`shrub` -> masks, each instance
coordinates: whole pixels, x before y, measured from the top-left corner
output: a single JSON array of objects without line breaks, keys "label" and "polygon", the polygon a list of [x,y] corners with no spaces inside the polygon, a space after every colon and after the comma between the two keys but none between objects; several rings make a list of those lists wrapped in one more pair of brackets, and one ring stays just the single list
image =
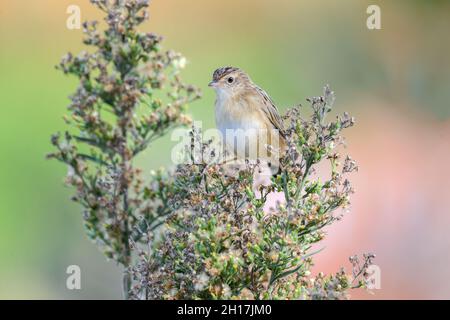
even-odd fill
[{"label": "shrub", "polygon": [[[172,175],[158,175],[159,182],[151,192],[156,194],[161,190],[170,190],[169,205],[172,209],[165,224],[166,228],[160,238],[152,232],[147,233],[147,242],[152,250],[144,250],[136,245],[141,260],[133,270],[135,284],[133,291],[133,298],[165,299],[338,299],[347,297],[347,289],[364,286],[365,268],[371,264],[372,255],[366,255],[359,273],[353,279],[342,270],[335,274],[327,277],[322,274],[311,277],[312,256],[321,250],[313,250],[313,245],[321,241],[325,235],[324,228],[342,217],[342,209],[348,208],[350,195],[353,191],[346,176],[357,169],[356,163],[348,156],[343,158],[335,151],[342,143],[341,131],[354,125],[353,119],[346,114],[332,122],[326,122],[325,117],[331,110],[335,95],[326,87],[322,96],[309,99],[312,109],[312,115],[308,120],[301,119],[299,107],[291,109],[286,116],[288,149],[280,161],[282,170],[268,183],[255,187],[255,179],[261,167],[259,163],[247,163],[245,169],[236,169],[235,174],[228,175],[225,165],[205,163],[180,164]],[[202,156],[192,155],[194,159],[209,159],[216,151],[211,140],[202,144],[201,148],[188,148],[202,151]],[[314,175],[316,167],[323,161],[329,161],[329,177],[323,182]],[[278,192],[282,193],[286,201],[275,205],[267,210],[269,197]],[[191,132],[192,141],[201,141],[200,132],[194,128]]]},{"label": "shrub", "polygon": [[[133,160],[140,153],[147,149],[151,143],[177,125],[189,124],[191,120],[184,113],[187,104],[199,98],[199,91],[193,86],[184,84],[178,73],[185,63],[185,58],[172,51],[162,51],[160,44],[163,38],[155,34],[138,32],[137,27],[147,19],[148,0],[130,0],[124,1],[90,0],[93,4],[105,13],[106,30],[99,32],[97,21],[84,23],[84,43],[94,49],[75,56],[69,53],[62,60],[57,69],[79,78],[79,85],[68,107],[71,116],[64,118],[71,129],[62,134],[55,134],[50,141],[58,150],[48,156],[59,160],[68,166],[67,183],[77,189],[73,199],[84,207],[83,217],[88,236],[99,245],[107,257],[114,260],[128,268],[133,260],[128,240],[139,217],[144,217],[151,229],[158,227],[160,219],[170,212],[163,204],[157,206],[150,200],[144,184],[141,170],[134,165]],[[129,273],[125,271],[124,292],[128,293],[130,286]]]},{"label": "shrub", "polygon": [[[367,268],[374,256],[366,255],[362,263],[352,257],[355,272],[353,279],[341,271],[331,276],[311,276],[312,257],[316,252],[312,247],[323,239],[325,227],[341,218],[341,210],[348,206],[352,188],[345,175],[357,169],[355,162],[348,157],[342,158],[335,150],[342,143],[341,131],[353,125],[353,119],[346,114],[329,123],[325,119],[333,104],[334,95],[327,86],[322,97],[311,98],[312,116],[307,120],[300,118],[300,107],[292,108],[286,115],[288,150],[281,160],[281,171],[268,182],[255,188],[254,179],[260,169],[260,163],[248,163],[232,175],[226,174],[224,165],[204,162],[178,165],[173,171],[160,170],[151,174],[150,181],[146,183],[141,169],[135,166],[134,159],[154,141],[176,126],[192,124],[185,112],[187,105],[201,96],[198,89],[181,81],[179,73],[186,61],[179,53],[161,50],[161,37],[152,33],[141,33],[137,29],[147,18],[148,0],[125,0],[121,1],[91,0],[93,4],[105,13],[106,28],[101,33],[96,22],[84,22],[84,43],[93,49],[75,56],[68,53],[57,68],[79,79],[79,85],[68,107],[70,115],[64,118],[69,128],[65,133],[52,135],[51,141],[56,150],[48,156],[63,162],[68,168],[66,182],[77,190],[72,199],[82,206],[84,222],[88,236],[97,243],[106,256],[124,266],[124,297],[136,299],[169,299],[192,298],[211,299],[234,298],[253,299],[344,298],[349,288],[364,286]],[[319,162],[329,161],[329,177],[321,182],[314,174]],[[211,140],[189,150],[200,150],[205,159],[215,151]],[[282,192],[285,200],[268,209],[268,196]],[[201,141],[201,134],[195,127],[190,133],[193,141]]]}]

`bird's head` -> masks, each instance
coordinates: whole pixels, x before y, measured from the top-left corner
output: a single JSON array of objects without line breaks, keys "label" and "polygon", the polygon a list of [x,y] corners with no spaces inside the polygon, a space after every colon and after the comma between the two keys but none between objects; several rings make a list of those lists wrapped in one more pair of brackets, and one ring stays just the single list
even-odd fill
[{"label": "bird's head", "polygon": [[238,68],[232,67],[222,67],[214,71],[212,80],[209,84],[210,87],[214,88],[219,95],[225,95],[230,96],[241,93],[244,90],[252,83],[249,77],[245,72]]}]

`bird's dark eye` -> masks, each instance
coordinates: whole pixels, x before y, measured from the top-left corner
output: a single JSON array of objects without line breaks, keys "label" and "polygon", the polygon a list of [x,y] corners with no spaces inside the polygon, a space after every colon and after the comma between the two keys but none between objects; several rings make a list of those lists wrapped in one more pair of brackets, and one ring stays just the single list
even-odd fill
[{"label": "bird's dark eye", "polygon": [[234,78],[233,77],[229,77],[227,80],[228,83],[230,84],[234,82]]}]

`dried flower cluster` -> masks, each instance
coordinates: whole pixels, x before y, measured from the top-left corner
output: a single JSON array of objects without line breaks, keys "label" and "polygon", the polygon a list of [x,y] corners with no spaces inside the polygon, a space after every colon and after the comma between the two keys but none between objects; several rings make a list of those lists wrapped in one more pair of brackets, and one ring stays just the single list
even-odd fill
[{"label": "dried flower cluster", "polygon": [[[192,86],[184,84],[178,74],[185,64],[185,58],[172,51],[162,51],[160,45],[162,38],[156,34],[138,32],[137,27],[147,19],[148,0],[91,0],[91,2],[105,13],[106,29],[100,33],[97,21],[83,23],[85,37],[84,43],[94,49],[75,56],[69,53],[62,60],[58,68],[66,74],[77,76],[79,84],[69,106],[70,116],[64,119],[72,128],[63,135],[55,134],[50,141],[58,149],[48,157],[57,159],[68,165],[67,183],[77,188],[73,200],[83,205],[85,225],[89,236],[97,242],[107,256],[127,267],[131,264],[132,256],[129,244],[129,239],[135,224],[139,222],[138,217],[144,217],[152,229],[158,225],[158,219],[167,214],[163,203],[156,204],[146,190],[140,170],[133,165],[133,159],[156,139],[175,126],[191,123],[189,119],[183,112],[187,104],[199,98],[199,90]],[[129,276],[125,275],[125,293],[130,289]]]},{"label": "dried flower cluster", "polygon": [[[245,169],[238,169],[232,176],[226,173],[225,166],[206,162],[179,165],[174,173],[156,188],[170,189],[172,194],[168,205],[172,210],[165,224],[163,234],[146,233],[146,249],[135,245],[140,261],[133,269],[134,284],[132,298],[143,299],[337,299],[346,297],[348,288],[364,286],[363,272],[357,273],[353,279],[342,271],[327,277],[322,274],[311,277],[312,256],[320,250],[314,250],[313,245],[324,238],[324,228],[341,217],[343,209],[347,208],[352,188],[346,176],[357,169],[355,162],[348,156],[342,161],[336,149],[343,143],[340,131],[353,125],[353,119],[346,114],[332,122],[325,122],[325,117],[331,110],[335,94],[326,86],[323,96],[310,99],[313,112],[309,120],[301,119],[298,107],[290,110],[286,116],[288,149],[280,161],[282,170],[266,184],[255,187],[254,180],[259,170],[259,164],[247,163]],[[316,166],[323,161],[329,161],[330,169],[328,180],[321,182],[315,174]],[[200,147],[203,156],[191,155],[197,159],[209,159],[215,151],[211,140]],[[271,195],[278,192],[284,194],[285,202],[278,203],[268,210],[268,200]],[[192,141],[199,141],[201,133],[194,128],[191,133]],[[193,146],[189,149],[193,152],[199,149]],[[362,264],[361,269],[367,268],[369,264]],[[354,286],[357,277],[359,282]]]},{"label": "dried flower cluster", "polygon": [[[280,158],[281,171],[267,183],[256,185],[255,179],[260,169],[260,163],[248,163],[231,174],[226,166],[207,162],[217,151],[212,141],[202,142],[200,148],[194,145],[188,148],[189,156],[196,159],[193,163],[178,165],[173,172],[161,170],[152,173],[149,184],[132,160],[153,142],[174,127],[192,123],[185,113],[186,105],[200,97],[198,89],[182,82],[178,74],[187,62],[180,54],[160,49],[161,37],[151,33],[140,33],[137,28],[147,17],[148,0],[90,0],[105,13],[106,29],[101,33],[96,22],[84,23],[85,44],[94,49],[75,56],[68,53],[57,68],[79,79],[79,85],[68,108],[71,114],[65,119],[70,129],[63,134],[53,134],[51,141],[56,150],[48,156],[68,165],[66,182],[77,189],[73,199],[84,208],[83,216],[88,235],[95,241],[107,256],[125,267],[124,280],[124,298],[143,299],[173,299],[190,298],[213,299],[334,299],[346,297],[347,289],[365,285],[366,271],[374,256],[365,256],[362,264],[353,256],[353,278],[341,271],[331,276],[311,276],[312,256],[319,251],[312,247],[324,237],[324,227],[341,218],[342,210],[348,206],[352,188],[346,176],[358,168],[350,157],[342,157],[335,151],[342,143],[340,131],[353,125],[353,119],[346,114],[328,123],[325,118],[334,103],[334,94],[326,87],[323,95],[310,99],[313,113],[308,120],[300,118],[300,107],[292,108],[285,117],[288,151]],[[316,175],[317,166],[323,161],[329,161],[329,177],[323,182]],[[284,200],[269,207],[270,197],[276,193],[284,195]],[[191,133],[192,142],[202,141],[201,133],[194,128]]]}]

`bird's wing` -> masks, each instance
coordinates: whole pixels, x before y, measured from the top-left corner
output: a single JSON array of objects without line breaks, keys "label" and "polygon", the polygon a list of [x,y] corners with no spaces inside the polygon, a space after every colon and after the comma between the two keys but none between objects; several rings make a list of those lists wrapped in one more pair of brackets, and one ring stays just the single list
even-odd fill
[{"label": "bird's wing", "polygon": [[262,89],[256,86],[256,89],[262,99],[262,109],[272,124],[280,133],[283,137],[285,137],[285,133],[284,129],[283,122],[277,108],[271,99],[266,92]]}]

